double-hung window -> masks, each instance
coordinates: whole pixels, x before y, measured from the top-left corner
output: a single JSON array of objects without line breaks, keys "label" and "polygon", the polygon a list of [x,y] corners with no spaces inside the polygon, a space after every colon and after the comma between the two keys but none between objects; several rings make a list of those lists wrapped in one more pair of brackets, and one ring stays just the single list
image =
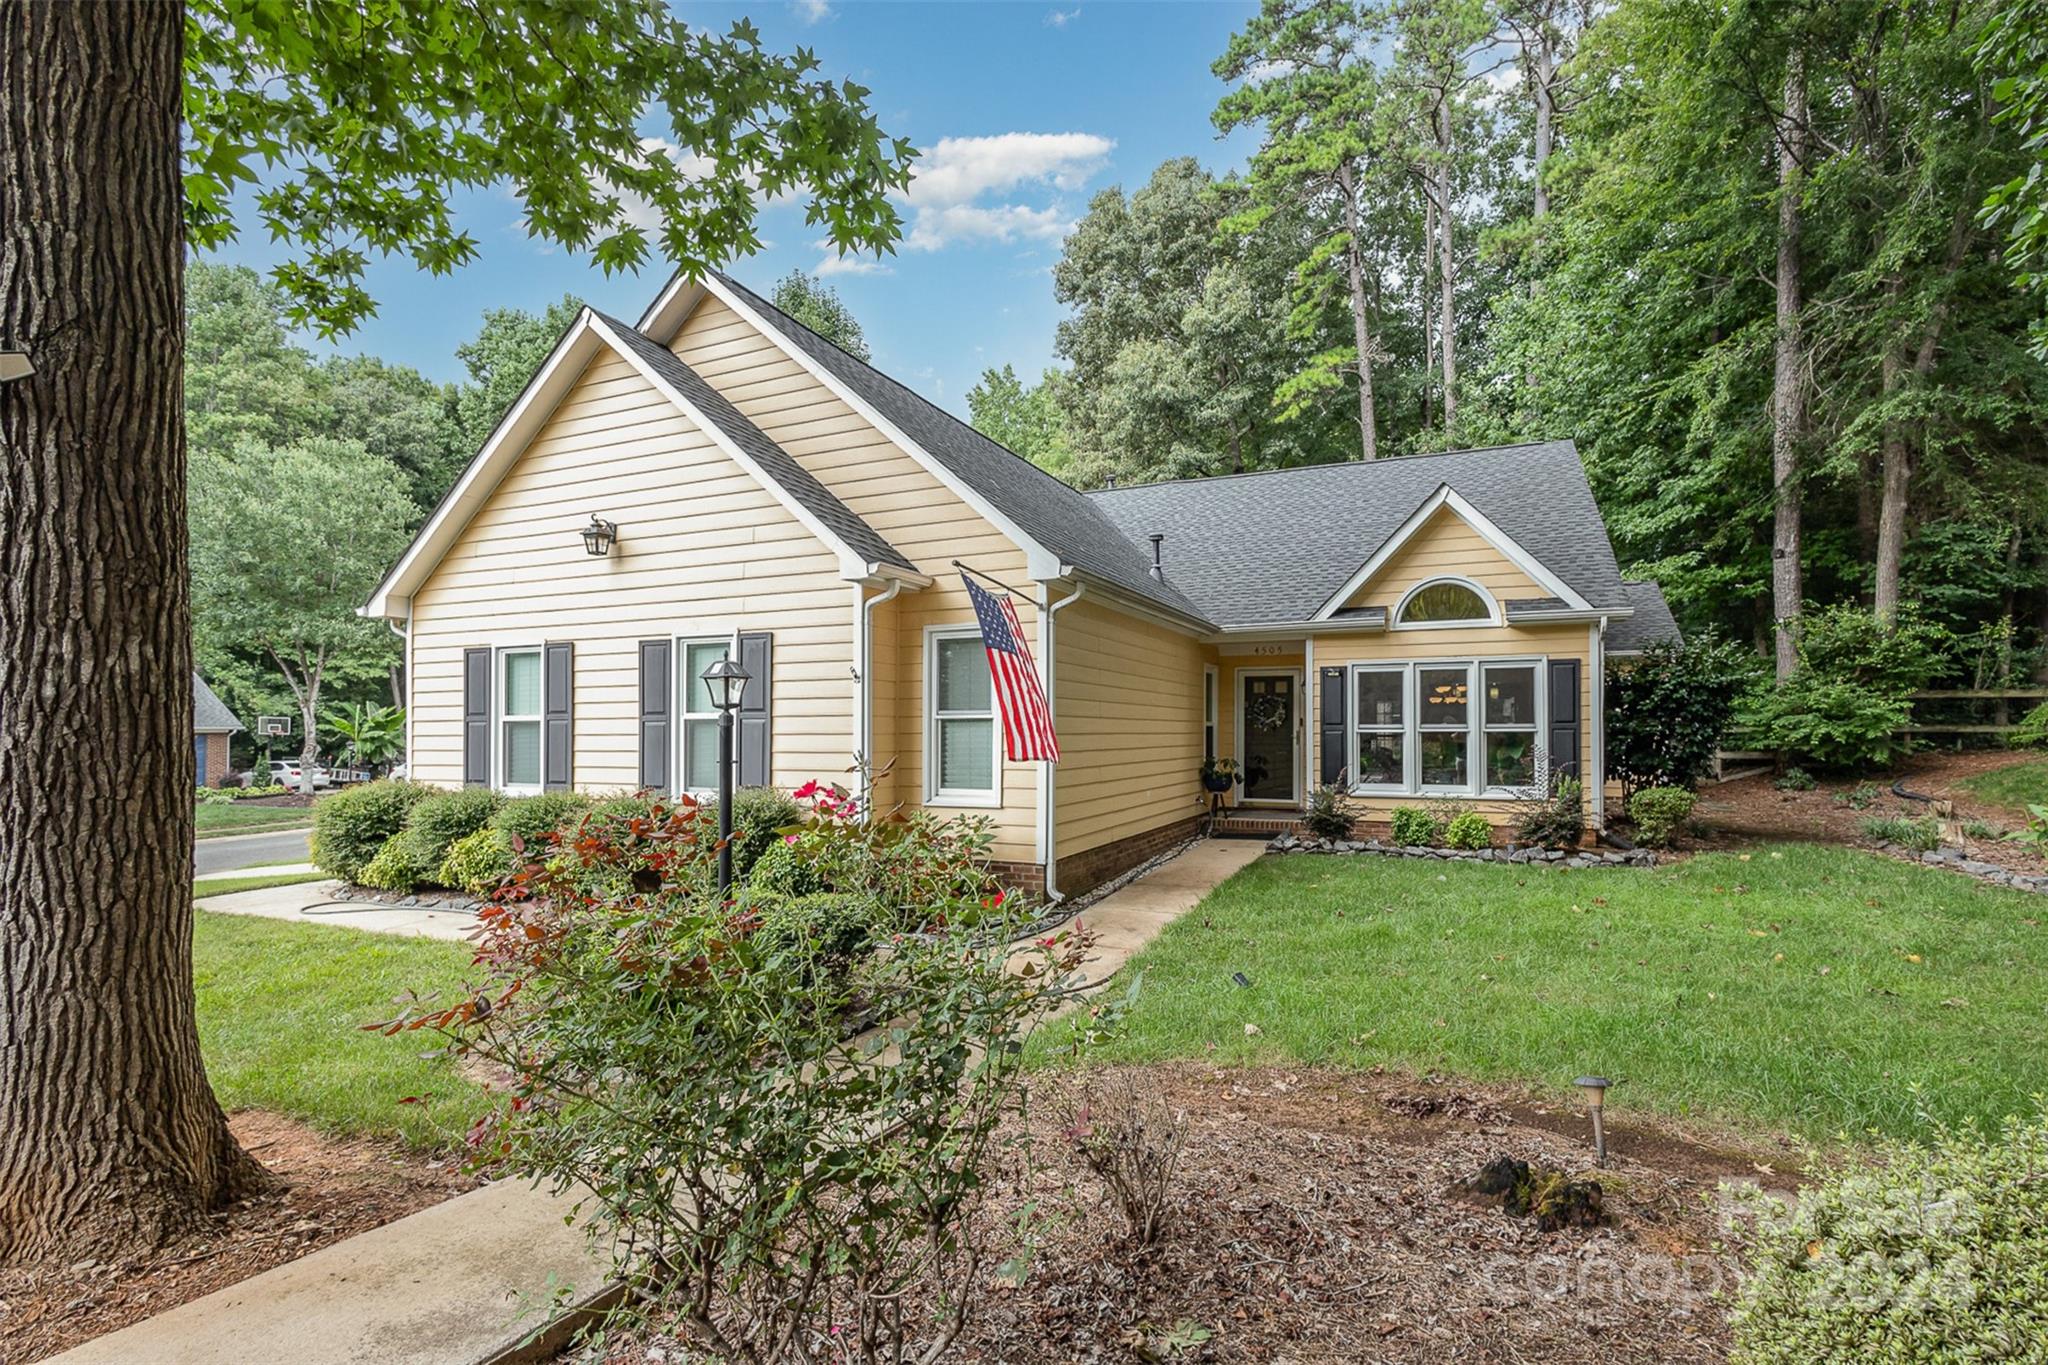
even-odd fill
[{"label": "double-hung window", "polygon": [[1409,785],[1406,762],[1408,752],[1406,699],[1410,669],[1405,665],[1362,667],[1354,673],[1353,717],[1356,730],[1356,782],[1358,786],[1406,792]]},{"label": "double-hung window", "polygon": [[718,789],[718,711],[702,676],[707,667],[728,656],[731,641],[724,637],[681,641],[681,654],[684,667],[679,682],[682,696],[681,711],[682,774],[684,790],[695,793],[715,793]]},{"label": "double-hung window", "polygon": [[1219,711],[1219,673],[1214,665],[1205,665],[1204,672],[1203,722],[1204,726],[1204,759],[1213,760],[1217,757],[1218,719]]},{"label": "double-hung window", "polygon": [[972,805],[1000,805],[998,744],[999,734],[988,657],[977,626],[929,631],[925,663],[927,801],[939,804]]},{"label": "double-hung window", "polygon": [[1471,743],[1472,739],[1471,692],[1472,665],[1462,663],[1451,665],[1418,665],[1415,670],[1417,711],[1419,784],[1422,790],[1469,792],[1472,786]]},{"label": "double-hung window", "polygon": [[1534,785],[1535,757],[1538,744],[1538,666],[1532,662],[1483,664],[1482,728],[1485,751],[1485,786],[1490,789],[1516,789]]},{"label": "double-hung window", "polygon": [[543,716],[542,655],[540,649],[503,650],[499,656],[500,680],[500,721],[499,786],[511,791],[538,791],[542,784],[542,720]]}]

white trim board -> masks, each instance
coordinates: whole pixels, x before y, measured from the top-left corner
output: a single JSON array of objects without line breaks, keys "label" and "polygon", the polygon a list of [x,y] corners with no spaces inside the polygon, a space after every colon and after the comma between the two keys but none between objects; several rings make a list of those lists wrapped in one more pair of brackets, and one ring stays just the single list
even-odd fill
[{"label": "white trim board", "polygon": [[1583,597],[1541,563],[1446,483],[1439,486],[1319,610],[1312,619],[1324,622],[1367,585],[1418,532],[1437,511],[1447,508],[1466,522],[1471,529],[1530,578],[1577,611],[1593,610]]}]

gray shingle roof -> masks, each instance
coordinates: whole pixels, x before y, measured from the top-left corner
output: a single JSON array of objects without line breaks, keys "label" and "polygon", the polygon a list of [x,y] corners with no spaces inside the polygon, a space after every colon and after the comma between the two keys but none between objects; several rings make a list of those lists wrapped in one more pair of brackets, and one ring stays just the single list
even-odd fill
[{"label": "gray shingle roof", "polygon": [[1625,580],[1623,586],[1634,612],[1632,617],[1612,622],[1607,633],[1607,649],[1610,654],[1637,652],[1649,644],[1682,641],[1682,635],[1659,585],[1653,582]]},{"label": "gray shingle roof", "polygon": [[195,670],[192,675],[194,722],[194,732],[237,732],[244,728],[234,715],[207,685]]},{"label": "gray shingle roof", "polygon": [[1215,619],[1170,579],[1164,585],[1150,576],[1149,547],[1124,535],[1094,501],[794,320],[729,276],[720,273],[719,280],[741,295],[770,325],[894,425],[956,477],[1064,562],[1161,606],[1198,619]]},{"label": "gray shingle roof", "polygon": [[1086,497],[1135,543],[1163,531],[1165,575],[1213,620],[1230,627],[1307,621],[1442,485],[1448,485],[1596,609],[1628,605],[1609,539],[1573,442],[1555,441],[1100,490]]},{"label": "gray shingle roof", "polygon": [[696,407],[796,501],[868,562],[885,563],[917,573],[918,567],[892,545],[675,354],[625,323],[601,313],[596,315],[642,359]]}]

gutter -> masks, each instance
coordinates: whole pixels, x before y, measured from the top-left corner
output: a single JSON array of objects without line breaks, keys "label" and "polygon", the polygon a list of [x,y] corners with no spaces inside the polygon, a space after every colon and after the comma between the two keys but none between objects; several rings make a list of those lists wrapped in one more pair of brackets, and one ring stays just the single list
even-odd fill
[{"label": "gutter", "polygon": [[[1039,812],[1040,822],[1039,843],[1042,854],[1044,892],[1049,902],[1057,903],[1064,898],[1057,888],[1057,862],[1055,808],[1056,801],[1054,763],[1040,762]],[[1087,589],[1087,583],[1074,578],[1072,593],[1056,602],[1052,601],[1048,587],[1046,604],[1039,616],[1039,635],[1048,710],[1057,726],[1055,703],[1055,618],[1058,612],[1080,600]]]},{"label": "gutter", "polygon": [[894,600],[906,585],[903,578],[890,579],[887,590],[872,598],[866,596],[864,587],[856,583],[855,590],[858,603],[855,619],[855,657],[857,661],[854,738],[859,780],[859,808],[863,822],[871,817],[872,727],[872,696],[870,686],[872,615],[874,608]]},{"label": "gutter", "polygon": [[1592,746],[1593,781],[1590,793],[1594,828],[1604,831],[1605,742],[1604,686],[1605,640],[1610,620],[1603,614],[1591,628],[1589,700]]},{"label": "gutter", "polygon": [[412,620],[409,600],[403,629],[396,618],[385,617],[385,623],[404,643],[403,654],[405,717],[406,762],[408,775],[411,774],[413,762],[414,709],[411,697],[413,686],[413,641],[410,631]]}]

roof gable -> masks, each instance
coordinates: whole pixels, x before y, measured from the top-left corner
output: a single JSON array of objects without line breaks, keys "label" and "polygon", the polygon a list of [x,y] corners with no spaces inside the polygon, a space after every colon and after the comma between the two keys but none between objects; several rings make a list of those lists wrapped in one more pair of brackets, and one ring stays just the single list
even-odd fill
[{"label": "roof gable", "polygon": [[1585,600],[1446,483],[1438,486],[1392,534],[1374,548],[1357,572],[1318,609],[1313,619],[1329,620],[1391,567],[1443,517],[1455,517],[1471,529],[1490,548],[1529,579],[1574,610],[1588,610]]},{"label": "roof gable", "polygon": [[585,309],[575,320],[360,611],[367,616],[403,616],[403,602],[429,576],[571,390],[595,356],[607,350],[619,356],[777,500],[839,558],[842,576],[859,579],[879,571],[888,576],[921,579],[916,567],[675,356],[625,324]]},{"label": "roof gable", "polygon": [[193,727],[196,732],[232,733],[242,731],[244,727],[195,670],[192,674],[193,705],[194,715]]}]

